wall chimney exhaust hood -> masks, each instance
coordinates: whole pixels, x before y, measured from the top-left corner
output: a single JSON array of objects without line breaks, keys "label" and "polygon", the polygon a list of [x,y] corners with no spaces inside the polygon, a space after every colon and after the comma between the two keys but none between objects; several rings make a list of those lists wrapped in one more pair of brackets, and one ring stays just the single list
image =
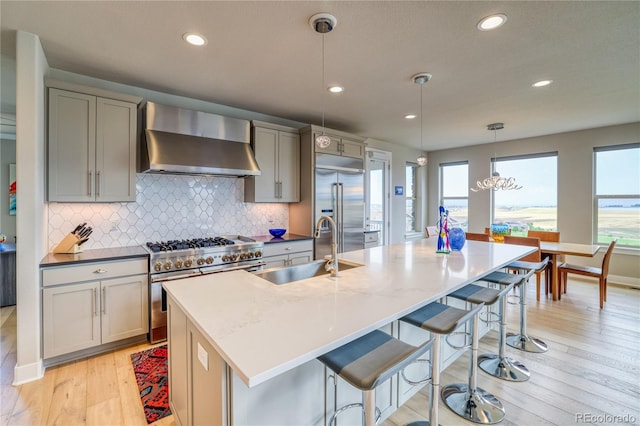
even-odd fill
[{"label": "wall chimney exhaust hood", "polygon": [[242,177],[260,175],[259,168],[250,145],[250,124],[248,120],[235,119],[218,115],[148,102],[144,111],[144,132],[140,143],[138,172],[155,173],[228,176]]}]

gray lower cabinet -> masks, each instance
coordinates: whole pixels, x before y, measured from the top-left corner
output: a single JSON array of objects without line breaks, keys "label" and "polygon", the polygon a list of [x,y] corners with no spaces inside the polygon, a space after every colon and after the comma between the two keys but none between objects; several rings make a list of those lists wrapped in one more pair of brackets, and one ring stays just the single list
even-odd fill
[{"label": "gray lower cabinet", "polygon": [[313,240],[308,240],[286,241],[282,242],[265,244],[263,250],[263,259],[266,263],[265,268],[292,266],[311,262],[313,259]]},{"label": "gray lower cabinet", "polygon": [[49,88],[48,117],[48,200],[62,202],[118,202],[135,201],[137,109],[137,104],[118,99],[114,93],[114,98],[108,98],[56,88]]},{"label": "gray lower cabinet", "polygon": [[[43,274],[42,304],[43,314],[43,347],[44,359],[50,358],[145,334],[148,332],[148,279],[145,261],[105,262],[44,269]],[[104,279],[94,278],[104,274]],[[118,274],[128,275],[118,277]],[[145,273],[140,275],[142,269]]]}]

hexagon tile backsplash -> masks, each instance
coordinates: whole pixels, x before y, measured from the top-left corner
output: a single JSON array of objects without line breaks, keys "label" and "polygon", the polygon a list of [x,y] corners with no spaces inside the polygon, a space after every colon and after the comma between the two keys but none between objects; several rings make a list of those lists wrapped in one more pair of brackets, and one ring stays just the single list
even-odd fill
[{"label": "hexagon tile backsplash", "polygon": [[233,178],[148,174],[137,174],[135,203],[49,203],[48,247],[49,251],[80,223],[85,222],[93,228],[93,233],[82,248],[88,249],[138,245],[150,241],[161,241],[199,237],[237,234],[247,236],[266,235],[269,228],[288,228],[288,204],[268,203],[244,203],[244,179]]}]

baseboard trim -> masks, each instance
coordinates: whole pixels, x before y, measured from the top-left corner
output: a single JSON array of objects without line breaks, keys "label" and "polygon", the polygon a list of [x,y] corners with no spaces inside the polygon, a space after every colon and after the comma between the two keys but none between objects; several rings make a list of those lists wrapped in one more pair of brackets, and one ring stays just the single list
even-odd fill
[{"label": "baseboard trim", "polygon": [[41,379],[44,375],[45,370],[43,364],[42,360],[38,360],[37,362],[20,366],[16,365],[14,368],[14,379],[12,385],[14,386],[18,386],[23,384]]}]

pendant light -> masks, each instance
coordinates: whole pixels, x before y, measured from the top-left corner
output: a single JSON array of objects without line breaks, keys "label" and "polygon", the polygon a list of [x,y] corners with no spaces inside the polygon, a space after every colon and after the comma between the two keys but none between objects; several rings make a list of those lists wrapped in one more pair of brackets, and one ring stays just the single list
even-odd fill
[{"label": "pendant light", "polygon": [[319,13],[312,16],[309,20],[311,27],[318,33],[322,34],[322,113],[322,134],[317,136],[315,140],[316,146],[320,148],[327,148],[331,144],[331,140],[329,136],[325,135],[324,111],[325,71],[325,47],[324,38],[326,34],[332,31],[337,24],[337,20],[333,15],[326,13]]},{"label": "pendant light", "polygon": [[[472,192],[477,192],[491,189],[495,191],[500,190],[518,190],[523,187],[517,184],[514,177],[503,178],[497,170],[493,172],[491,177],[476,182],[476,188],[470,188]],[[497,142],[497,130],[500,130],[504,128],[504,123],[492,123],[487,126],[487,129],[494,131],[494,149]],[[494,150],[494,163],[496,162],[496,154]]]},{"label": "pendant light", "polygon": [[420,97],[420,122],[421,126],[420,136],[421,148],[422,152],[417,158],[417,162],[419,166],[423,166],[427,164],[427,157],[424,151],[423,142],[423,85],[427,82],[432,78],[432,74],[428,73],[420,73],[413,76],[414,83],[419,84],[421,96]]}]

